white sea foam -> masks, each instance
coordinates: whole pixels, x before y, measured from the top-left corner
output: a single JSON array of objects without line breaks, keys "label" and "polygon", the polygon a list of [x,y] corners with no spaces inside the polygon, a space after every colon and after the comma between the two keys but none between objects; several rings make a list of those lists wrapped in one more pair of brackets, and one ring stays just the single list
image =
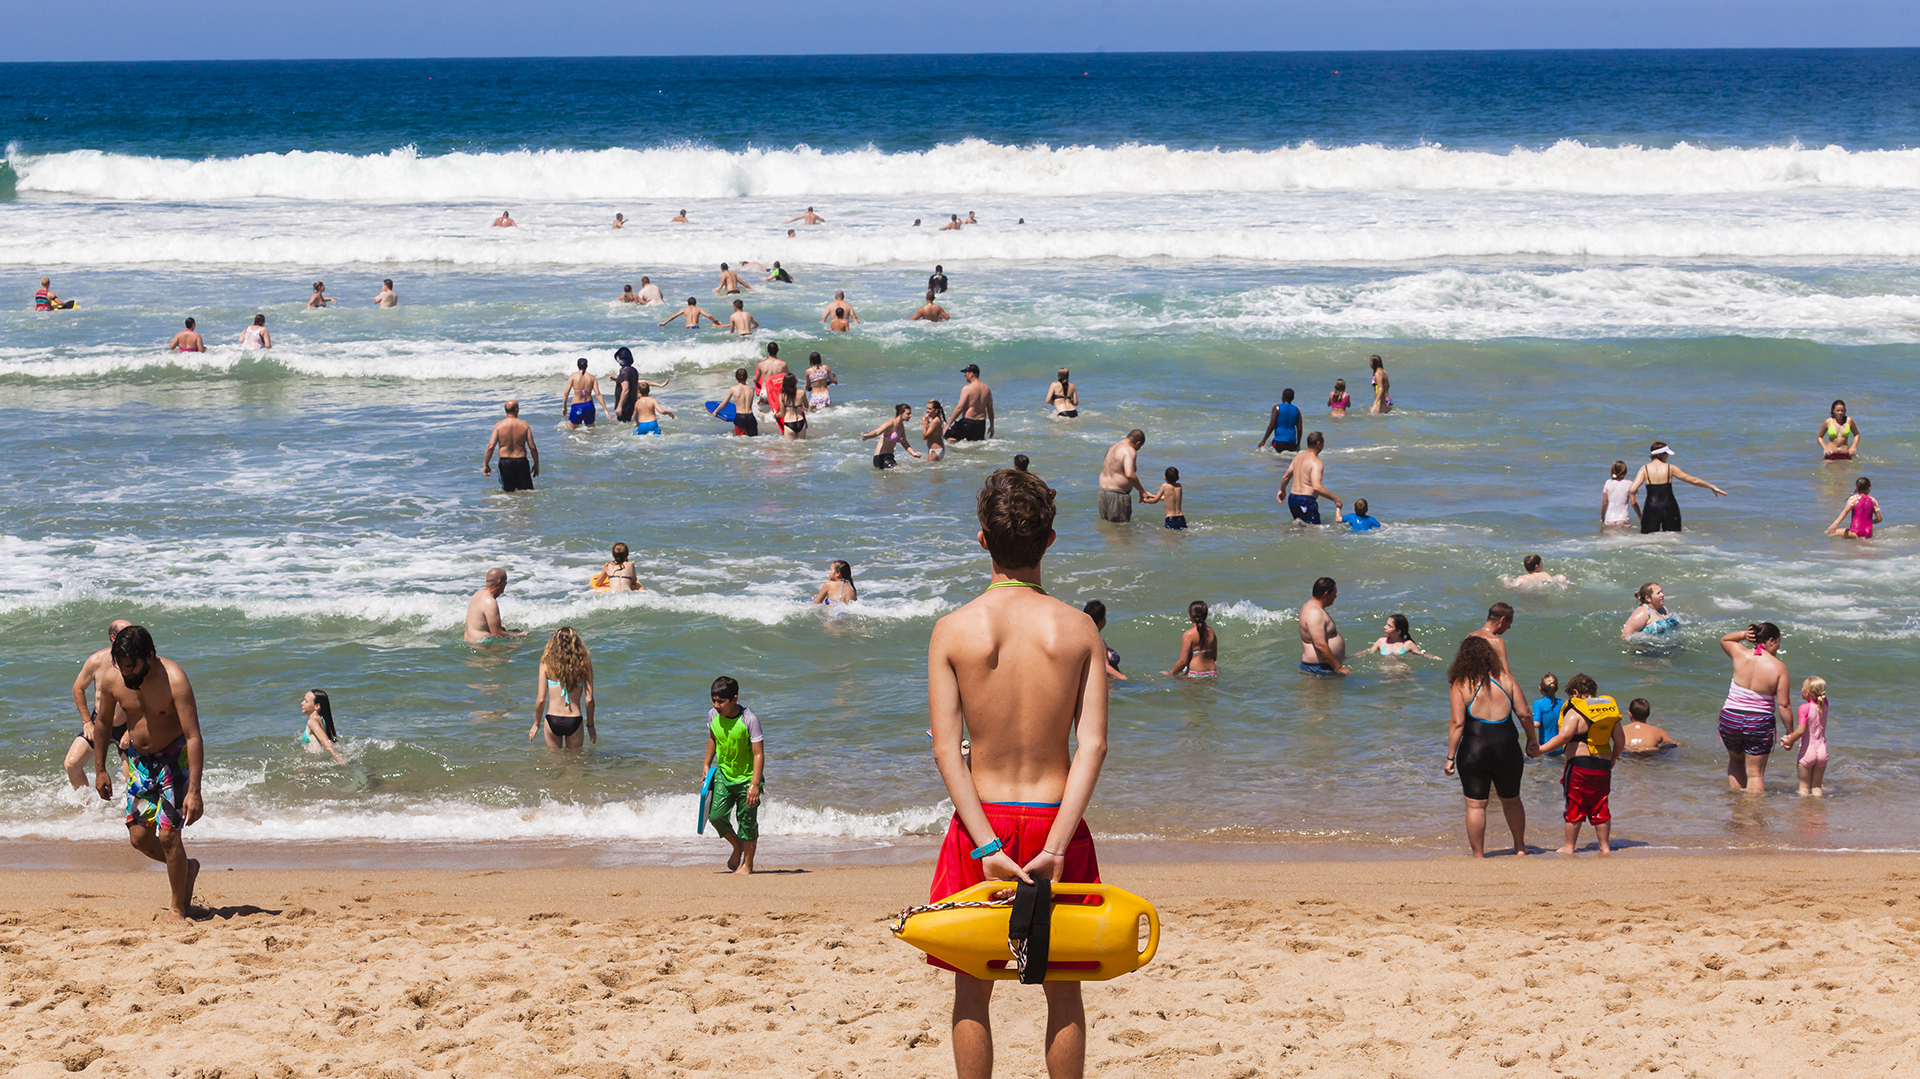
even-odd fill
[{"label": "white sea foam", "polygon": [[1374,145],[1324,148],[1311,143],[1272,150],[1178,150],[1156,145],[1019,147],[968,140],[923,151],[888,153],[872,148],[828,153],[805,147],[727,151],[691,146],[632,149],[524,151],[423,156],[409,146],[373,156],[301,151],[194,160],[132,156],[85,150],[33,156],[10,146],[7,159],[22,194],[57,194],[119,200],[200,201],[270,198],[348,202],[401,202],[630,200],[637,190],[662,199],[918,194],[1060,196],[1156,193],[1389,190],[1545,191],[1621,195],[1749,192],[1812,188],[1912,190],[1920,187],[1920,150],[1849,151],[1838,146],[1711,149],[1684,144],[1669,148],[1589,146],[1569,139],[1542,150],[1516,148],[1506,153],[1454,150],[1435,145],[1397,149]]}]

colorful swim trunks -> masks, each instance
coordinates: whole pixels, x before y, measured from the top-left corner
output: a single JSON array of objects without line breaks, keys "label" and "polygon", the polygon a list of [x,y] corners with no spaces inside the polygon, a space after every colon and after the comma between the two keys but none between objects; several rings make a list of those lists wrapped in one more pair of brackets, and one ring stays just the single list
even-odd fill
[{"label": "colorful swim trunks", "polygon": [[1740,711],[1727,706],[1719,715],[1718,732],[1725,748],[1731,753],[1739,753],[1749,756],[1762,756],[1770,754],[1775,748],[1774,718],[1771,711],[1763,713]]},{"label": "colorful swim trunks", "polygon": [[130,751],[124,758],[127,804],[125,823],[130,826],[139,823],[152,825],[159,831],[177,830],[185,826],[183,801],[189,785],[189,766],[185,739],[184,734],[156,755]]}]

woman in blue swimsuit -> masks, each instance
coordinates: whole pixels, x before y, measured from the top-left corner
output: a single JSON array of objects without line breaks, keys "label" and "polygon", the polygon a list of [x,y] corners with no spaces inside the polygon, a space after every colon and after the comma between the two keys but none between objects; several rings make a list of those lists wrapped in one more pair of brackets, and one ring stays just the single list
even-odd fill
[{"label": "woman in blue swimsuit", "polygon": [[1626,640],[1638,632],[1657,636],[1676,632],[1680,626],[1680,619],[1666,608],[1663,589],[1656,582],[1647,582],[1634,593],[1640,605],[1629,616],[1622,628],[1621,637]]},{"label": "woman in blue swimsuit", "polygon": [[345,763],[345,759],[336,747],[337,734],[331,709],[329,696],[325,690],[315,689],[309,691],[303,698],[300,707],[303,714],[304,724],[301,740],[304,748],[310,753],[326,752],[331,755],[336,763]]}]

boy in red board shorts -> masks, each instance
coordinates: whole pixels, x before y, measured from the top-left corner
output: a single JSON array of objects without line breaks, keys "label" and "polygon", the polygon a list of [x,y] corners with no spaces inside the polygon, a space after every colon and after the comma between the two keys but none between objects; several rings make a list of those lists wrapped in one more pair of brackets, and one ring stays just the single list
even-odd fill
[{"label": "boy in red board shorts", "polygon": [[[991,556],[991,581],[980,596],[937,622],[929,645],[929,714],[935,759],[955,809],[929,892],[938,901],[984,880],[1099,883],[1093,840],[1083,820],[1105,757],[1108,709],[1104,644],[1090,617],[1041,591],[1040,560],[1054,539],[1055,493],[1035,474],[1002,469],[991,474],[977,496],[978,540]],[[989,1079],[994,1065],[989,1003],[994,983],[955,971],[952,1046],[959,1079]],[[1042,983],[1048,1008],[1045,1057],[1051,1079],[1077,1079],[1084,1073],[1086,1024],[1079,981]],[[971,737],[970,765],[963,756],[962,737]],[[1078,752],[1070,752],[1069,739],[1077,736]]]},{"label": "boy in red board shorts", "polygon": [[1599,853],[1610,854],[1610,796],[1611,772],[1625,746],[1621,714],[1613,698],[1600,695],[1595,680],[1582,672],[1568,683],[1568,699],[1562,710],[1559,734],[1539,748],[1542,755],[1568,745],[1562,785],[1566,793],[1565,825],[1566,843],[1557,853],[1574,854],[1582,822],[1592,822],[1596,833]]}]

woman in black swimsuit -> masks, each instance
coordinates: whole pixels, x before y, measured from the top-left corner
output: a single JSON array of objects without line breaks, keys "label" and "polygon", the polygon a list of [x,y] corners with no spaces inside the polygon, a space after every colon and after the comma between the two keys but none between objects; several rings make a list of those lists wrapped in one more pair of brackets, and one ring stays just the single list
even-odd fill
[{"label": "woman in black swimsuit", "polygon": [[[1515,855],[1527,855],[1524,836],[1526,817],[1519,791],[1526,758],[1539,755],[1539,743],[1530,713],[1514,707],[1522,692],[1490,644],[1480,637],[1466,637],[1449,669],[1451,712],[1448,752],[1443,774],[1460,776],[1465,805],[1466,826],[1472,855],[1477,858],[1485,855],[1486,809],[1490,794],[1497,792],[1513,838]],[[1517,735],[1524,729],[1526,748],[1523,756]]]},{"label": "woman in black swimsuit", "polygon": [[583,641],[571,627],[562,627],[549,638],[539,667],[534,722],[528,733],[529,741],[539,735],[544,724],[546,745],[551,748],[581,748],[587,738],[598,742],[594,722],[595,704],[591,658]]},{"label": "woman in black swimsuit", "polygon": [[1674,479],[1711,490],[1716,496],[1724,496],[1727,492],[1706,481],[1693,477],[1671,463],[1672,449],[1663,441],[1654,441],[1650,447],[1650,461],[1640,469],[1629,489],[1629,500],[1644,485],[1647,494],[1641,511],[1642,534],[1660,531],[1682,531],[1680,510],[1673,495],[1672,483]]}]

